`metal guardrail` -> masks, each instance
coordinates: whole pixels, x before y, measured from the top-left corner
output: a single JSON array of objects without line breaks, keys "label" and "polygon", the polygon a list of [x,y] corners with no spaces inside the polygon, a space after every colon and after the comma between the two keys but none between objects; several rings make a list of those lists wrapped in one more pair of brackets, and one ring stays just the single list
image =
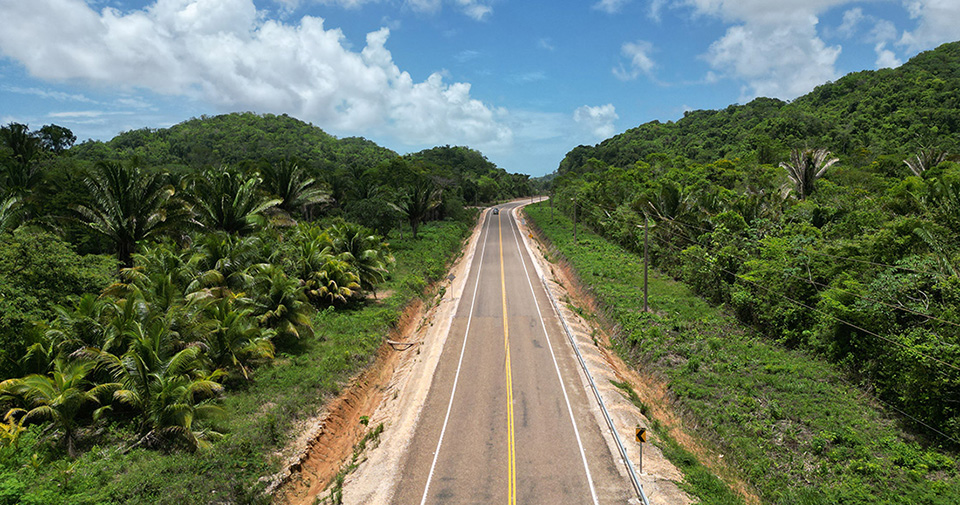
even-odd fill
[{"label": "metal guardrail", "polygon": [[588,380],[606,421],[615,441],[628,472],[631,481],[637,494],[641,499],[644,505],[649,505],[649,501],[641,485],[623,444],[615,428],[612,420],[608,412],[597,388],[593,378],[588,369],[580,351],[574,336],[562,314],[557,303],[552,294],[545,278],[541,274],[540,279],[555,311],[559,318],[566,334],[574,349],[578,360]]}]

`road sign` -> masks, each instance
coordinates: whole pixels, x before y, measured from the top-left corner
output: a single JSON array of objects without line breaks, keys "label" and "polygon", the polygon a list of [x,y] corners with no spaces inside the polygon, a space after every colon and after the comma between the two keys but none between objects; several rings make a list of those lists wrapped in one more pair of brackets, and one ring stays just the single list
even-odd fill
[{"label": "road sign", "polygon": [[636,440],[639,444],[640,443],[646,442],[647,437],[646,430],[645,428],[637,427],[636,430]]}]

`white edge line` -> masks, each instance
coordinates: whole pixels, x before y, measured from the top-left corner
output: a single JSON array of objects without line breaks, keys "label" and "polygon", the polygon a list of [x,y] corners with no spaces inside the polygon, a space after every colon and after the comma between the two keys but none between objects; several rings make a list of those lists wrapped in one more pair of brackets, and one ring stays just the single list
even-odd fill
[{"label": "white edge line", "polygon": [[469,333],[477,291],[480,281],[480,275],[486,242],[483,238],[486,233],[486,215],[484,215],[484,223],[480,238],[483,242],[481,249],[480,261],[478,265],[477,276],[466,327],[464,334],[464,339],[459,358],[449,401],[439,438],[420,504],[425,505],[427,498],[430,485],[437,462],[446,428],[448,423],[457,386],[467,340]]},{"label": "white edge line", "polygon": [[[518,251],[529,287],[534,300],[545,338],[547,340],[549,348],[570,418],[574,430],[585,471],[594,505],[598,505],[598,500],[594,484],[585,453],[583,445],[563,379],[551,341],[545,325],[543,317],[527,267],[520,246],[518,235],[518,227],[516,221],[517,217],[514,213],[514,220],[512,229],[516,243],[518,247]],[[524,243],[524,249],[529,250]]]},{"label": "white edge line", "polygon": [[[582,369],[596,398],[621,457],[621,459],[625,466],[635,491],[642,501],[643,505],[649,505],[649,501],[638,478],[624,446],[604,404],[603,400],[587,367],[581,355],[576,341],[547,284],[546,276],[535,261],[533,265],[538,273],[553,307],[576,354]],[[528,251],[532,250],[526,236],[522,237]]]}]

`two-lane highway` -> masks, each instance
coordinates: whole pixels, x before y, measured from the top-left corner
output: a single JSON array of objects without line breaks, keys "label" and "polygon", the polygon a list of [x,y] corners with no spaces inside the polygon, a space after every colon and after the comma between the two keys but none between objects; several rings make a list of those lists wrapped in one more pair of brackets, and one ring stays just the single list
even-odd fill
[{"label": "two-lane highway", "polygon": [[391,502],[398,504],[572,504],[627,503],[632,496],[630,486],[620,473],[591,411],[593,399],[585,392],[572,351],[522,243],[510,206],[502,206],[499,215],[487,211],[473,264],[413,439],[404,458],[402,474]]}]

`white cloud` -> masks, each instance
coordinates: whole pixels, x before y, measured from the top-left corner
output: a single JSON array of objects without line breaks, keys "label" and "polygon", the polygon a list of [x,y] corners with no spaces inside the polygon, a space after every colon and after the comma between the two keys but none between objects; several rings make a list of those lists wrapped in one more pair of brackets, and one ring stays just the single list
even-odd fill
[{"label": "white cloud", "polygon": [[913,32],[904,32],[899,43],[910,51],[917,51],[931,49],[942,43],[953,41],[958,38],[958,26],[960,26],[960,10],[956,0],[905,0],[911,18],[920,20],[918,26]]},{"label": "white cloud", "polygon": [[419,83],[396,65],[386,45],[390,30],[384,28],[366,35],[366,46],[359,52],[349,50],[340,29],[325,29],[321,18],[304,17],[295,25],[264,19],[250,0],[159,0],[144,10],[123,13],[107,8],[98,13],[81,0],[37,0],[30,2],[2,0],[6,28],[0,32],[0,52],[24,65],[33,76],[43,79],[72,80],[127,89],[141,88],[164,94],[200,99],[222,110],[251,110],[291,114],[339,133],[389,135],[409,143],[466,143],[480,147],[510,145],[513,133],[499,120],[504,113],[470,97],[469,83],[446,83],[438,72]]},{"label": "white cloud", "polygon": [[858,7],[844,12],[841,26],[838,29],[838,33],[845,38],[851,38],[856,32],[860,24],[864,19],[863,9]]},{"label": "white cloud", "polygon": [[903,62],[897,57],[893,51],[885,48],[886,44],[881,42],[874,47],[877,54],[877,59],[875,63],[877,68],[895,68],[900,66]]},{"label": "white cloud", "polygon": [[589,106],[585,105],[578,108],[574,111],[573,117],[575,122],[588,131],[596,138],[602,139],[612,136],[615,132],[615,128],[614,121],[619,118],[615,111],[614,105],[610,104],[599,106]]},{"label": "white cloud", "polygon": [[650,3],[649,14],[650,18],[658,22],[661,20],[661,11],[668,0],[651,0]]},{"label": "white cloud", "polygon": [[550,51],[555,51],[555,46],[554,46],[551,38],[542,38],[538,40],[538,47]]},{"label": "white cloud", "polygon": [[[817,32],[818,14],[831,8],[847,4],[850,0],[680,0],[683,4],[693,8],[694,16],[710,16],[735,25],[728,28],[724,36],[714,42],[703,57],[712,66],[712,78],[725,77],[737,79],[745,82],[742,100],[761,95],[790,99],[812,90],[815,86],[839,76],[834,64],[842,48],[825,44]],[[851,30],[854,26],[857,13],[855,9],[847,19]]]},{"label": "white cloud", "polygon": [[[479,21],[484,20],[487,16],[492,15],[493,9],[490,0],[448,0],[448,2],[455,4],[463,13],[472,18]],[[434,13],[439,12],[442,8],[443,0],[406,0],[406,4],[416,11],[428,13]],[[359,2],[365,0],[355,0]]]},{"label": "white cloud", "polygon": [[805,24],[797,23],[778,25],[756,24],[730,27],[722,38],[712,44],[706,56],[707,60],[716,71],[745,80],[748,84],[742,99],[746,100],[758,96],[764,96],[791,99],[808,92],[818,85],[838,77],[834,64],[840,53],[840,47],[828,47],[816,35],[817,18],[810,16]]},{"label": "white cloud", "polygon": [[2,85],[0,90],[13,93],[36,96],[45,99],[50,99],[62,102],[71,101],[86,103],[95,103],[95,101],[81,94],[74,94],[37,88],[27,88],[15,86]]},{"label": "white cloud", "polygon": [[613,69],[614,75],[618,78],[625,81],[635,79],[642,73],[650,75],[656,65],[650,55],[654,51],[654,47],[650,42],[642,41],[624,43],[621,48],[621,54],[629,60],[628,69],[621,65]]},{"label": "white cloud", "polygon": [[613,14],[619,12],[623,5],[624,5],[631,0],[600,0],[599,2],[593,5],[593,9],[600,10],[609,14]]}]

